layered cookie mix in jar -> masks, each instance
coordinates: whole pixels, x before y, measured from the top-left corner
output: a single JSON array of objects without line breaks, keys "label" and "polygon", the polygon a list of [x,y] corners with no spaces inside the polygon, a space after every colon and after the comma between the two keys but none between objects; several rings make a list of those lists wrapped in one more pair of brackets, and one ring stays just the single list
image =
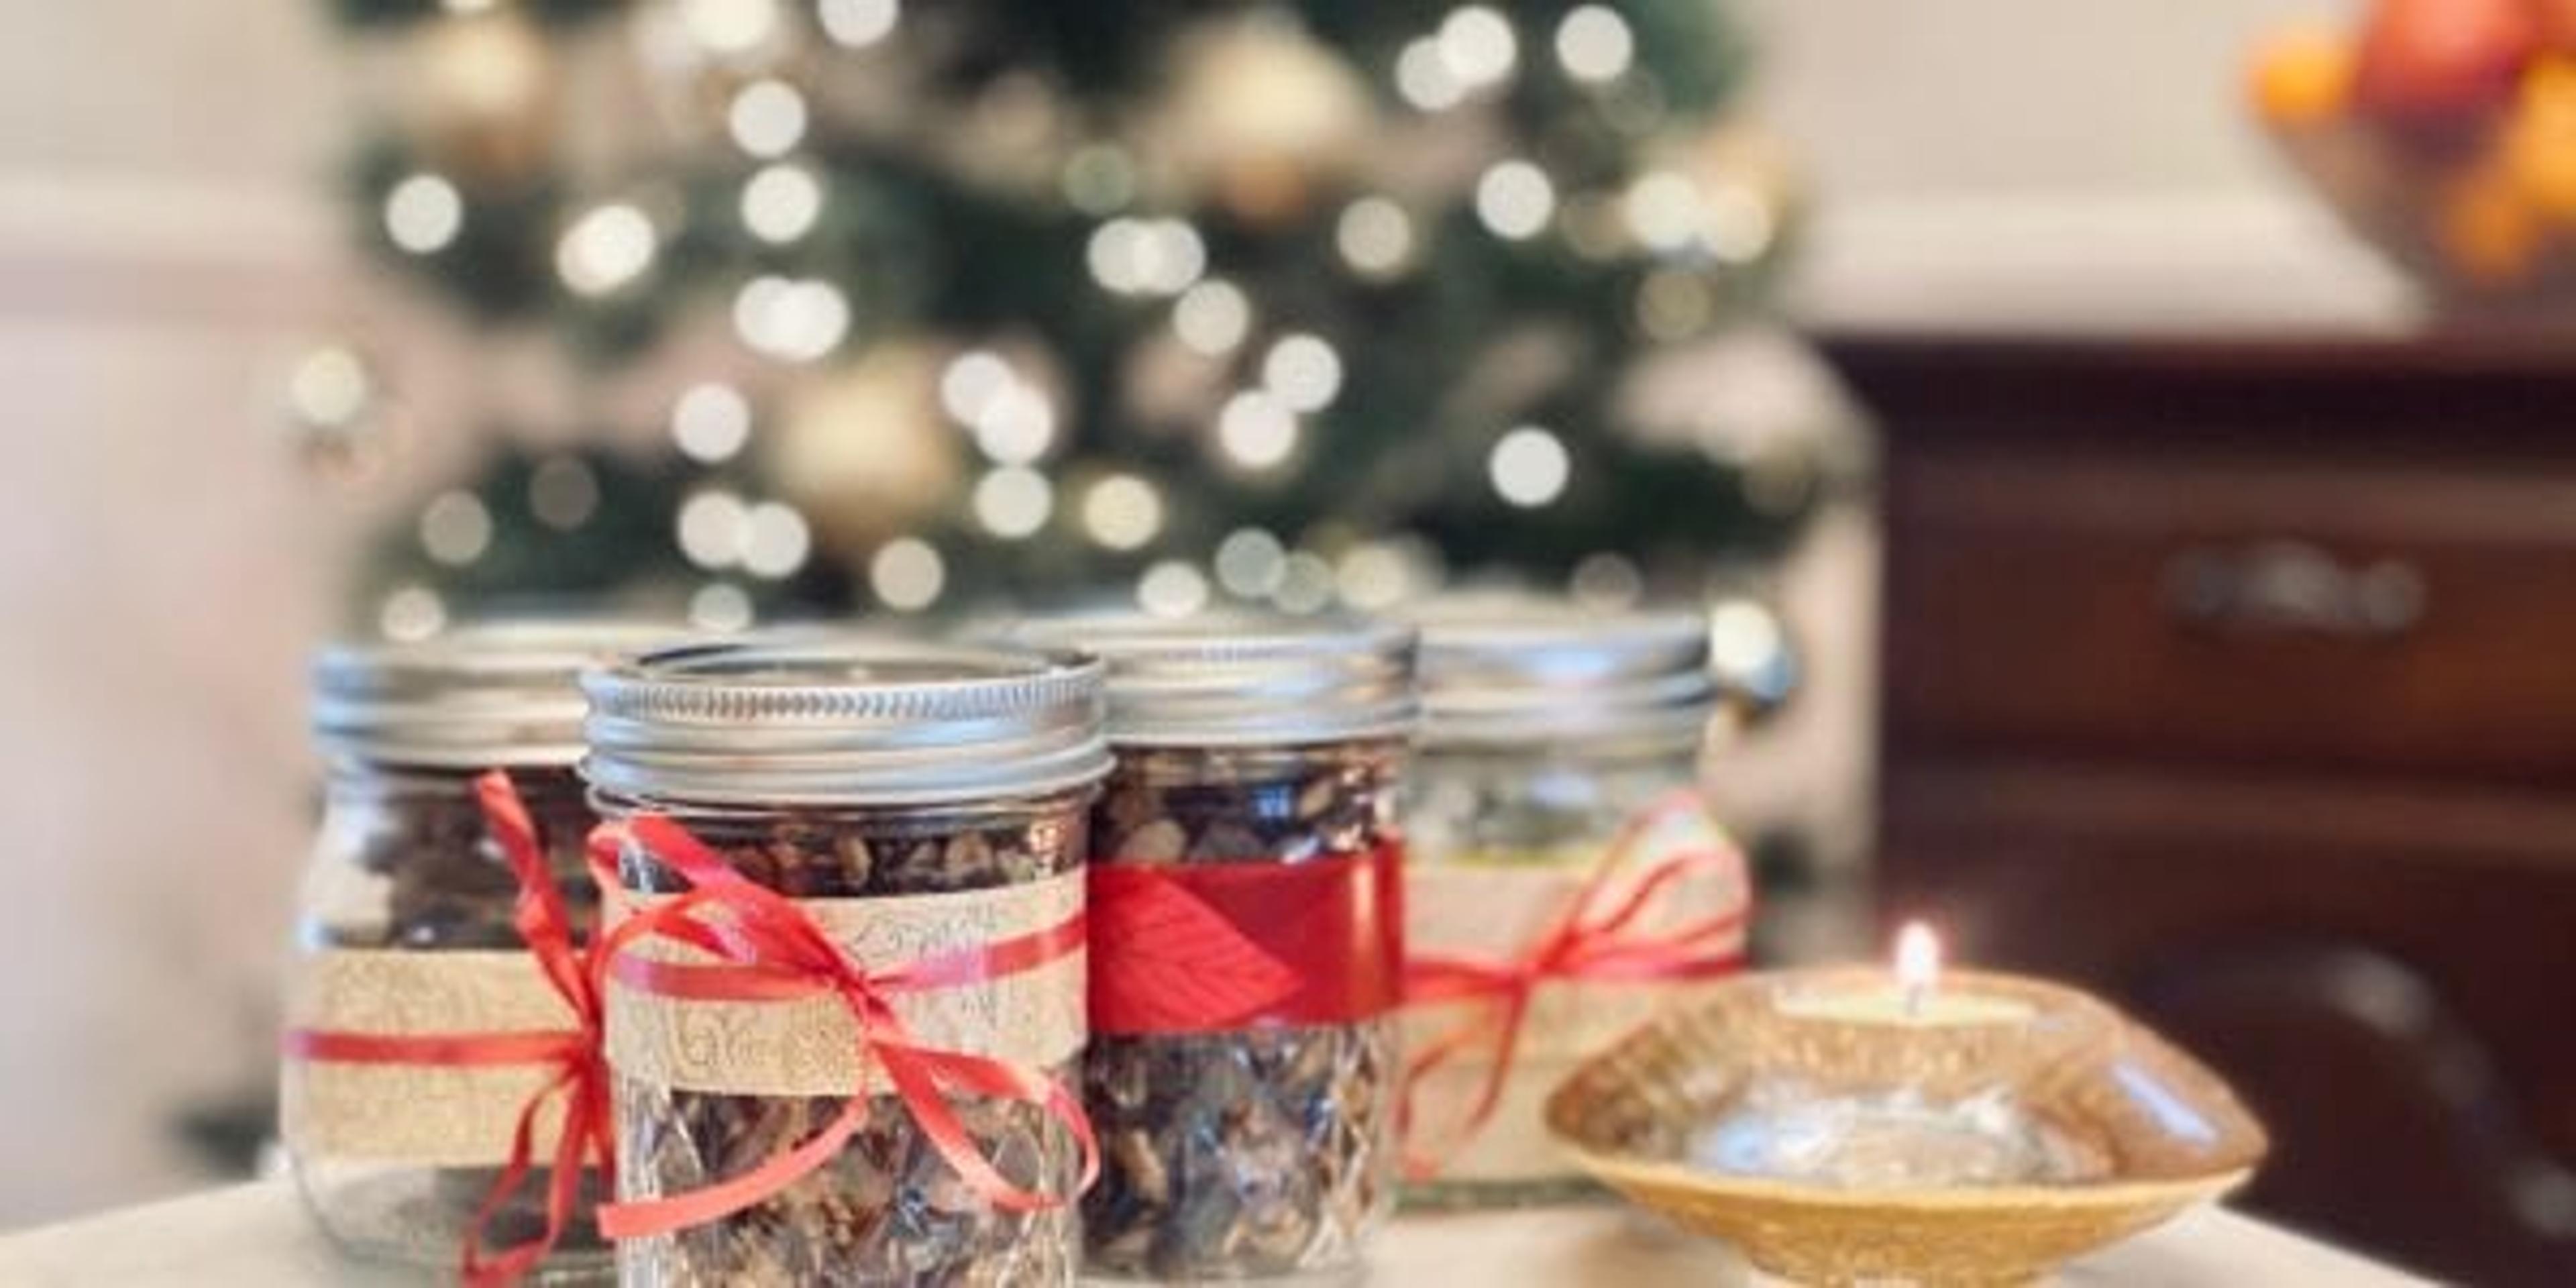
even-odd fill
[{"label": "layered cookie mix in jar", "polygon": [[[301,890],[297,949],[289,975],[280,1128],[298,1182],[319,1222],[336,1241],[362,1256],[455,1266],[476,1212],[495,1193],[521,1113],[561,1070],[548,1059],[493,1063],[476,1036],[578,1032],[573,1005],[548,980],[521,927],[510,839],[554,887],[561,931],[574,942],[589,934],[597,900],[581,851],[593,820],[574,766],[583,753],[580,671],[619,652],[666,641],[673,632],[652,626],[570,622],[475,626],[425,643],[331,649],[313,667],[314,724],[329,768],[324,818]],[[552,1141],[477,1234],[487,1249],[544,1241]],[[607,1254],[588,1213],[606,1178],[577,1176],[579,1199],[537,1270],[571,1274],[606,1268]],[[477,789],[479,776],[507,771],[529,828],[496,833]]]},{"label": "layered cookie mix in jar", "polygon": [[839,636],[799,636],[674,651],[591,677],[590,775],[619,877],[605,942],[609,1061],[616,1100],[618,1201],[605,1211],[624,1283],[656,1285],[1043,1285],[1070,1283],[1079,1263],[1074,1196],[1091,1156],[1074,1089],[1084,1037],[1084,862],[1087,817],[1109,757],[1102,741],[1099,666],[1066,655]]},{"label": "layered cookie mix in jar", "polygon": [[1358,1275],[1365,1241],[1392,1204],[1401,920],[1397,797],[1414,710],[1411,632],[1402,628],[1332,620],[1213,616],[1188,619],[1070,619],[1026,627],[1027,636],[1096,652],[1108,664],[1114,769],[1092,817],[1093,1044],[1084,1066],[1085,1102],[1103,1146],[1103,1175],[1083,1204],[1088,1267],[1096,1275],[1196,1282],[1219,1279],[1344,1280]]},{"label": "layered cookie mix in jar", "polygon": [[1421,631],[1422,731],[1407,807],[1409,974],[1406,1160],[1410,1199],[1466,1205],[1544,1201],[1586,1189],[1578,1167],[1549,1140],[1540,1113],[1547,1094],[1576,1064],[1693,987],[1740,965],[1749,892],[1743,860],[1697,793],[1700,756],[1714,698],[1702,618],[1686,611],[1595,612],[1561,600],[1512,595],[1439,602],[1411,616]]}]

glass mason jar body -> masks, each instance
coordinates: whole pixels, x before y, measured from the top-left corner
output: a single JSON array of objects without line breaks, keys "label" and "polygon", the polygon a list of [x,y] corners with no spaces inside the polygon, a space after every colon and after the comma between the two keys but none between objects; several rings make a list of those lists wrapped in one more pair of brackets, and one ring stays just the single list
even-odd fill
[{"label": "glass mason jar body", "polygon": [[[1023,650],[967,649],[891,638],[802,633],[659,653],[587,678],[592,796],[620,843],[605,996],[620,1200],[701,1212],[617,1243],[621,1283],[679,1288],[810,1285],[1069,1285],[1080,1262],[1075,1198],[1083,1161],[1070,1108],[1085,1034],[1083,923],[1087,813],[1110,758],[1101,737],[1100,667],[1082,658]],[[716,1189],[766,1167],[786,1180],[744,1206]],[[655,964],[674,963],[742,986],[660,987]],[[700,864],[717,865],[787,903],[728,889]],[[680,844],[672,824],[710,853],[683,857],[649,847]],[[797,1154],[809,1142],[847,1130],[821,1154]],[[981,1068],[953,1082],[938,1069]]]},{"label": "glass mason jar body", "polygon": [[[637,623],[561,621],[476,625],[422,644],[336,648],[318,658],[313,672],[315,729],[330,768],[324,813],[302,886],[287,997],[289,1041],[281,1069],[281,1133],[295,1177],[320,1225],[357,1255],[451,1268],[506,1166],[521,1113],[560,1070],[540,1063],[470,1067],[333,1050],[374,1040],[578,1029],[578,1015],[551,986],[518,929],[519,881],[487,824],[475,781],[485,770],[506,770],[522,799],[575,942],[596,924],[597,895],[583,858],[593,816],[573,765],[581,753],[579,670],[620,650],[668,638],[667,629]],[[479,1229],[485,1249],[527,1243],[545,1231],[552,1140],[538,1141],[533,1170]],[[610,1258],[590,1216],[608,1178],[585,1174],[574,1209],[537,1275],[586,1278],[606,1271]]]},{"label": "glass mason jar body", "polygon": [[[1085,1101],[1104,1149],[1103,1175],[1083,1203],[1088,1261],[1095,1273],[1183,1281],[1230,1278],[1342,1278],[1356,1269],[1365,1237],[1390,1209],[1394,1193],[1397,1020],[1391,1012],[1329,1025],[1266,1024],[1234,1031],[1094,1036],[1084,1069]],[[1375,740],[1282,747],[1133,747],[1123,749],[1093,818],[1094,862],[1101,865],[1297,864],[1377,852],[1394,842],[1401,743]]]},{"label": "glass mason jar body", "polygon": [[[1602,745],[1567,742],[1519,747],[1425,747],[1416,755],[1406,810],[1409,916],[1461,923],[1458,934],[1481,936],[1506,925],[1511,935],[1529,935],[1560,911],[1576,884],[1591,874],[1630,821],[1692,786],[1698,758],[1691,748]],[[1540,1011],[1523,1034],[1490,1118],[1438,1160],[1436,1173],[1407,1180],[1405,1200],[1430,1206],[1463,1207],[1538,1204],[1597,1194],[1599,1189],[1551,1142],[1541,1117],[1545,1097],[1578,1062],[1561,1016]],[[1491,1061],[1480,1054],[1424,1075],[1418,1091],[1426,1127],[1451,1123],[1483,1092]],[[1415,934],[1415,952],[1433,951],[1436,935]],[[1413,1031],[1418,1044],[1440,1026],[1425,1023]]]},{"label": "glass mason jar body", "polygon": [[[622,1283],[700,1286],[838,1284],[1040,1285],[1070,1283],[1080,1255],[1071,1198],[1080,1177],[1078,1144],[1065,1126],[1026,1104],[954,1099],[973,1145],[1018,1183],[1068,1202],[1035,1212],[1004,1212],[966,1187],[894,1094],[870,1095],[865,1126],[820,1170],[766,1202],[717,1221],[618,1245]],[[753,883],[797,900],[872,901],[1029,888],[1081,870],[1089,790],[1028,799],[907,808],[725,807],[601,794],[600,809],[612,821],[647,811],[675,819]],[[621,1198],[657,1199],[721,1181],[814,1134],[844,1110],[847,1097],[736,1094],[685,1089],[620,1068],[613,1076]],[[675,894],[688,885],[652,856],[630,845],[619,856],[621,886],[634,895]],[[1067,1058],[1042,1072],[1069,1087],[1078,1073]]]},{"label": "glass mason jar body", "polygon": [[[1418,963],[1453,957],[1486,962],[1520,959],[1559,928],[1591,882],[1622,880],[1678,845],[1708,845],[1719,835],[1693,792],[1710,698],[1705,636],[1695,614],[1591,613],[1559,601],[1512,598],[1437,602],[1421,615],[1424,724],[1405,807],[1409,949]],[[1595,1190],[1543,1126],[1544,1098],[1580,1061],[1673,997],[1671,984],[1580,982],[1559,977],[1536,985],[1506,1061],[1499,1046],[1441,1041],[1491,1019],[1499,999],[1413,1006],[1407,1013],[1407,1038],[1424,1049],[1445,1045],[1450,1055],[1411,1072],[1407,1200],[1439,1207],[1551,1202]],[[1653,914],[1664,927],[1684,917],[1740,908],[1741,884],[1698,880],[1666,888]]]},{"label": "glass mason jar body", "polygon": [[1084,1064],[1085,1103],[1102,1143],[1102,1176],[1083,1202],[1086,1266],[1096,1275],[1188,1282],[1246,1279],[1335,1283],[1359,1278],[1367,1237],[1391,1208],[1395,1181],[1401,946],[1399,800],[1405,744],[1417,714],[1411,629],[1339,617],[1291,618],[1243,611],[1173,619],[1117,615],[1030,622],[1022,635],[1096,654],[1107,668],[1108,736],[1117,758],[1092,826],[1093,1044]]},{"label": "glass mason jar body", "polygon": [[[443,1019],[470,1026],[479,1008],[550,1008],[543,984],[526,967],[526,946],[513,922],[518,885],[487,831],[469,772],[348,761],[331,775],[322,827],[303,883],[297,939],[306,967],[327,972],[340,962],[402,982],[428,1010],[456,997]],[[460,1091],[457,1082],[492,1082],[433,1070],[428,1077],[451,1085],[429,1097],[441,1116],[468,1115],[484,1123],[433,1122],[407,1128],[388,1121],[431,1112],[404,1070],[374,1069],[303,1075],[353,1077],[374,1081],[382,1094],[350,1096],[308,1086],[288,1119],[286,1137],[293,1173],[314,1215],[335,1241],[364,1257],[453,1265],[474,1216],[499,1178],[503,1161],[470,1137],[505,1139],[522,1106],[520,1093]],[[550,870],[576,928],[594,924],[596,895],[584,865],[583,844],[592,820],[580,781],[567,766],[545,766],[512,774],[540,835]],[[487,1244],[511,1244],[536,1236],[545,1224],[547,1169],[542,1165],[483,1229]],[[586,1177],[583,1204],[548,1263],[558,1272],[589,1273],[605,1269],[607,1252],[587,1214],[605,1182]],[[498,1001],[472,992],[493,976],[518,996]],[[450,1161],[380,1156],[387,1153],[445,1154]]]}]

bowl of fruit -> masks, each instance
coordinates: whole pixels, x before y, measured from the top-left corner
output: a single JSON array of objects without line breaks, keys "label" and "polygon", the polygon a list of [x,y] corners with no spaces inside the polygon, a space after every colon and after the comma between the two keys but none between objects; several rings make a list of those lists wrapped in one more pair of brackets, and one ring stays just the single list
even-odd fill
[{"label": "bowl of fruit", "polygon": [[2261,42],[2251,63],[2248,93],[2266,129],[2355,232],[2379,247],[2454,313],[2576,317],[2576,0],[2375,0],[2352,29],[2310,24],[2281,30]]}]

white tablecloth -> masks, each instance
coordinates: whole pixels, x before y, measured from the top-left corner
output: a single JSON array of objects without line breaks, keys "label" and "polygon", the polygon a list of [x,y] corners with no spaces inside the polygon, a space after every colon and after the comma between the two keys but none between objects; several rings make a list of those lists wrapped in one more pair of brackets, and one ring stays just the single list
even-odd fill
[{"label": "white tablecloth", "polygon": [[[0,1288],[119,1288],[130,1285],[186,1285],[192,1288],[355,1288],[423,1282],[417,1277],[361,1267],[339,1258],[306,1222],[291,1189],[272,1182],[246,1185],[0,1237]],[[1724,1247],[1680,1233],[1627,1209],[1606,1205],[1497,1213],[1409,1216],[1397,1221],[1374,1255],[1371,1285],[1434,1288],[1718,1288],[1757,1283]],[[2145,1288],[2373,1288],[2425,1282],[2238,1214],[2209,1207],[2071,1267],[2064,1283]]]}]

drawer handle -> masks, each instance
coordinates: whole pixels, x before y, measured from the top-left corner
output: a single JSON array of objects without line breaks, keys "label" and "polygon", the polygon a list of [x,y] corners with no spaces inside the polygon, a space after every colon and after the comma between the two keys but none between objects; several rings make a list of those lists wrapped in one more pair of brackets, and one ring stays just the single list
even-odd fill
[{"label": "drawer handle", "polygon": [[2168,562],[2165,579],[2168,605],[2178,618],[2197,627],[2306,632],[2340,637],[2381,639],[2402,635],[2421,622],[2428,594],[2423,574],[2411,563],[2393,559],[2347,564],[2313,543],[2276,539],[2234,549],[2200,547],[2184,551]]}]

